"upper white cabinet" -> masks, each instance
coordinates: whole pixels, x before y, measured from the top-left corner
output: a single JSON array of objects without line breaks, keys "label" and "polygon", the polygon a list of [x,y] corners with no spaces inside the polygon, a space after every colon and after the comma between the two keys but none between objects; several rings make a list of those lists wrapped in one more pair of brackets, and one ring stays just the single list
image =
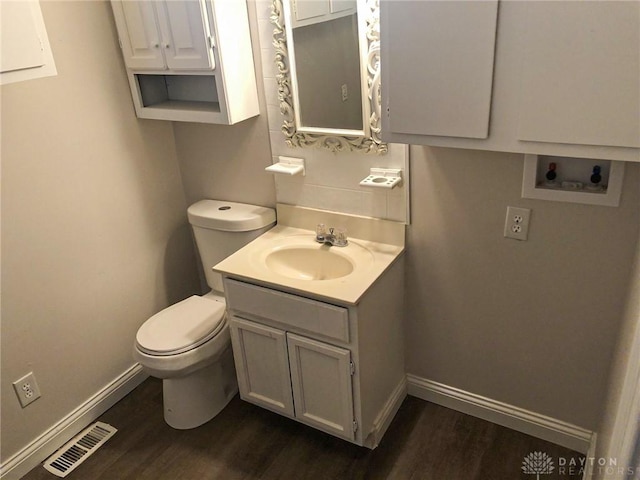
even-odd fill
[{"label": "upper white cabinet", "polygon": [[334,20],[349,15],[357,14],[357,0],[290,0],[292,7],[292,18],[290,19],[292,28],[296,28]]},{"label": "upper white cabinet", "polygon": [[518,139],[530,141],[640,148],[640,38],[639,33],[640,11],[638,2],[527,2],[526,27],[522,68],[522,86],[520,90],[521,115],[518,125]]},{"label": "upper white cabinet", "polygon": [[205,5],[204,1],[162,1],[158,2],[142,1],[113,2],[114,15],[119,25],[126,25],[120,36],[123,54],[127,67],[134,69],[158,69],[187,70],[210,69],[214,67],[213,44]]},{"label": "upper white cabinet", "polygon": [[419,2],[399,0],[385,0],[381,6],[383,139],[392,142],[550,155],[617,160],[640,161],[640,2],[575,2],[571,1],[483,2],[454,1]]},{"label": "upper white cabinet", "polygon": [[128,74],[136,112],[139,118],[231,124],[259,114],[257,91],[246,4],[245,0],[137,0],[111,0],[122,51]]},{"label": "upper white cabinet", "polygon": [[388,13],[388,24],[384,27],[390,31],[384,39],[387,46],[382,65],[387,72],[387,80],[384,84],[389,110],[385,130],[404,134],[437,135],[453,137],[484,138],[488,137],[498,2],[494,1],[460,2],[455,1],[397,2]]},{"label": "upper white cabinet", "polygon": [[154,3],[150,2],[120,1],[111,3],[118,30],[120,43],[125,63],[128,68],[137,69],[165,69],[166,67],[162,50],[162,37],[156,19]]}]

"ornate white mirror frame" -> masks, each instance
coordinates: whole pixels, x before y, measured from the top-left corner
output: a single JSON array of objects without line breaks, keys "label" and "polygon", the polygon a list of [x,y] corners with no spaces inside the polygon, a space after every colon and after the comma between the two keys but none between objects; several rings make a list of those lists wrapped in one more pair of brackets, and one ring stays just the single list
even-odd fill
[{"label": "ornate white mirror frame", "polygon": [[283,0],[273,0],[272,7],[271,21],[274,25],[273,41],[276,51],[276,59],[278,94],[280,105],[280,111],[284,118],[281,130],[285,137],[286,144],[291,147],[316,147],[325,148],[335,152],[355,151],[376,154],[386,154],[388,150],[387,144],[381,141],[380,46],[379,21],[379,0],[358,0],[358,9],[359,25],[364,27],[364,37],[360,32],[359,37],[366,40],[366,58],[361,60],[367,67],[360,70],[366,73],[366,95],[363,95],[363,132],[354,136],[353,131],[334,129],[325,129],[299,126],[299,118],[296,114],[293,83],[287,41],[287,30],[285,10]]}]

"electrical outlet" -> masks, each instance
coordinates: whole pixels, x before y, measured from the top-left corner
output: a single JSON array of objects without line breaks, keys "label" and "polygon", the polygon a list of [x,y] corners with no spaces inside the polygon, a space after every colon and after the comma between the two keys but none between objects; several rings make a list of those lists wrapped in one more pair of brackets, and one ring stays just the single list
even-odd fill
[{"label": "electrical outlet", "polygon": [[23,408],[30,404],[41,396],[40,391],[33,372],[29,372],[28,374],[13,383],[13,385],[21,405]]},{"label": "electrical outlet", "polygon": [[529,227],[529,221],[531,213],[530,209],[521,208],[508,206],[506,216],[504,231],[504,237],[520,240],[527,240]]}]

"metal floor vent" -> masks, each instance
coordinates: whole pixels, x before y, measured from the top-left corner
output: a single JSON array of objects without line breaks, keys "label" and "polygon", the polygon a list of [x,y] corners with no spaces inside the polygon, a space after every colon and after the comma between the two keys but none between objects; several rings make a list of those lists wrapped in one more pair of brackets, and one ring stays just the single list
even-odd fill
[{"label": "metal floor vent", "polygon": [[88,427],[61,448],[53,455],[46,460],[43,466],[48,471],[59,477],[65,477],[85,460],[112,436],[117,432],[117,429],[107,424],[101,422],[97,422]]}]

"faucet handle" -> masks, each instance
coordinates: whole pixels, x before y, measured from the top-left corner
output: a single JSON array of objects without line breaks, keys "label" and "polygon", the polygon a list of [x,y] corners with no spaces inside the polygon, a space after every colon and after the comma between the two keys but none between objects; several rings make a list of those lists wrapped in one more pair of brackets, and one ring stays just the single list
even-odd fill
[{"label": "faucet handle", "polygon": [[347,230],[343,227],[339,227],[335,229],[335,237],[336,245],[342,246],[346,246],[348,243],[347,234]]},{"label": "faucet handle", "polygon": [[316,241],[320,242],[324,242],[326,234],[326,228],[325,224],[321,223],[318,223],[316,227]]}]

